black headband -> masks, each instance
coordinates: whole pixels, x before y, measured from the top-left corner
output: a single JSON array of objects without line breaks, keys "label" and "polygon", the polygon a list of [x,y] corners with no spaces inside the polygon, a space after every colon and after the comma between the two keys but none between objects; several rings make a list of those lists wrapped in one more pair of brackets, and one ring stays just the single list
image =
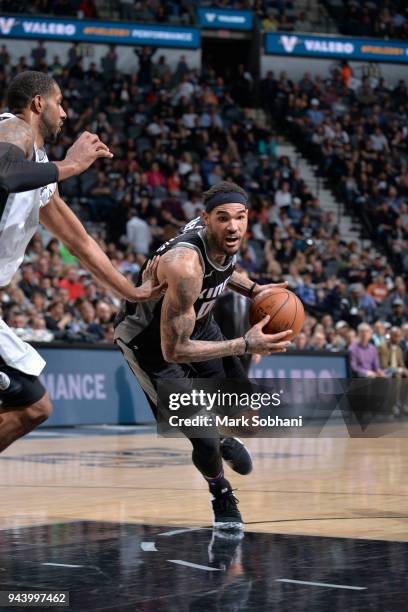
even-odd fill
[{"label": "black headband", "polygon": [[230,192],[220,192],[211,197],[206,203],[205,208],[206,212],[210,212],[216,207],[223,204],[239,203],[245,205],[246,209],[249,207],[249,203],[247,197],[237,192],[232,191]]}]

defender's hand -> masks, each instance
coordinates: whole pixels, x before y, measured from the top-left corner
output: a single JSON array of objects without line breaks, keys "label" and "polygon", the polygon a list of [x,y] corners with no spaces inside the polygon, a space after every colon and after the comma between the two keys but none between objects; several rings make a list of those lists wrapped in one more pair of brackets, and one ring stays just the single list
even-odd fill
[{"label": "defender's hand", "polygon": [[166,281],[159,283],[157,276],[157,269],[160,257],[156,256],[147,263],[142,275],[142,285],[134,289],[134,294],[130,299],[130,301],[147,301],[156,300],[160,298],[164,292],[167,286]]},{"label": "defender's hand", "polygon": [[75,163],[78,168],[78,174],[84,171],[99,158],[112,158],[113,156],[109,149],[99,138],[96,134],[85,131],[79,137],[67,151],[65,159]]}]

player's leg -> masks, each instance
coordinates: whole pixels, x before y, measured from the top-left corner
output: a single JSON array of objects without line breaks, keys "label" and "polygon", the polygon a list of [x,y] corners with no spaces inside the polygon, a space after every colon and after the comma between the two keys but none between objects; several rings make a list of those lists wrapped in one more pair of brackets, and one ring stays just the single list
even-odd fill
[{"label": "player's leg", "polygon": [[[192,461],[207,482],[211,493],[214,497],[213,504],[215,517],[214,526],[229,529],[241,529],[243,525],[242,519],[239,513],[230,483],[224,477],[220,440],[217,428],[214,427],[213,435],[207,430],[207,436],[200,438],[190,436],[189,429],[182,429],[183,434],[189,439],[193,447],[192,456]],[[146,396],[156,419],[158,398],[157,393],[158,383],[162,380],[170,380],[191,379],[192,371],[189,365],[168,363],[159,357],[152,359],[145,351],[131,348],[119,338],[115,339],[133,373],[138,380]]]},{"label": "player's leg", "polygon": [[[232,356],[221,359],[220,358],[192,364],[196,378],[228,379],[240,381],[240,385],[249,379],[241,361],[238,357]],[[239,438],[229,436],[221,437],[221,453],[224,460],[233,470],[242,475],[248,475],[252,470],[253,466],[251,457],[248,450]],[[196,339],[202,339],[214,341],[226,340],[215,320],[210,320],[207,326],[206,325],[201,337]]]},{"label": "player's leg", "polygon": [[[158,398],[157,389],[160,381],[186,379],[186,383],[192,376],[191,367],[184,364],[174,364],[166,362],[159,356],[155,359],[151,359],[144,351],[131,348],[120,340],[116,339],[117,343],[134,375],[143,389],[156,420],[158,419],[157,410]],[[206,438],[198,438],[190,439],[188,431],[184,429],[183,433],[189,438],[193,446],[192,458],[195,465],[205,478],[216,479],[222,470],[222,459],[220,451],[220,440],[216,429],[214,426],[214,436]]]},{"label": "player's leg", "polygon": [[16,440],[29,432],[45,421],[51,415],[52,405],[45,389],[37,377],[28,375],[3,364],[0,368],[0,453]]}]

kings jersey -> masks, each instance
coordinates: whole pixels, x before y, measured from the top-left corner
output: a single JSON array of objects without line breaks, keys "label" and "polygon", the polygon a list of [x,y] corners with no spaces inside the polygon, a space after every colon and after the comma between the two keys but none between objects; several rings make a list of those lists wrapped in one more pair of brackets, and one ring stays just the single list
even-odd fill
[{"label": "kings jersey", "polygon": [[[211,313],[217,299],[224,291],[235,268],[236,257],[227,257],[223,266],[209,259],[208,248],[204,228],[199,217],[189,223],[184,229],[181,234],[160,246],[154,255],[146,261],[139,275],[138,286],[142,281],[142,273],[149,260],[155,255],[162,255],[177,247],[181,247],[194,250],[198,255],[203,271],[203,276],[201,292],[194,305],[196,316],[196,326],[202,326]],[[118,317],[115,335],[127,344],[133,341],[137,344],[141,343],[144,347],[151,343],[160,344],[160,323],[161,309],[163,298],[154,301],[134,303],[126,302],[123,307]]]}]

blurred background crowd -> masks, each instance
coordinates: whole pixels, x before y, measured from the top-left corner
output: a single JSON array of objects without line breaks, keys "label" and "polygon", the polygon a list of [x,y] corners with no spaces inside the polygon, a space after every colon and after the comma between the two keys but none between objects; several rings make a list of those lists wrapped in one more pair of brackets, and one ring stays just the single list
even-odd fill
[{"label": "blurred background crowd", "polygon": [[89,19],[105,18],[148,23],[164,23],[190,25],[196,23],[196,10],[198,6],[225,9],[252,10],[259,27],[265,31],[288,31],[307,32],[326,31],[327,26],[332,31],[338,31],[346,35],[408,39],[408,6],[404,0],[369,0],[361,2],[354,0],[322,0],[318,3],[320,30],[312,22],[307,2],[303,2],[301,7],[295,0],[61,0],[21,0],[18,4],[13,0],[0,0],[0,10],[12,13],[40,14],[61,17],[75,17]]}]

